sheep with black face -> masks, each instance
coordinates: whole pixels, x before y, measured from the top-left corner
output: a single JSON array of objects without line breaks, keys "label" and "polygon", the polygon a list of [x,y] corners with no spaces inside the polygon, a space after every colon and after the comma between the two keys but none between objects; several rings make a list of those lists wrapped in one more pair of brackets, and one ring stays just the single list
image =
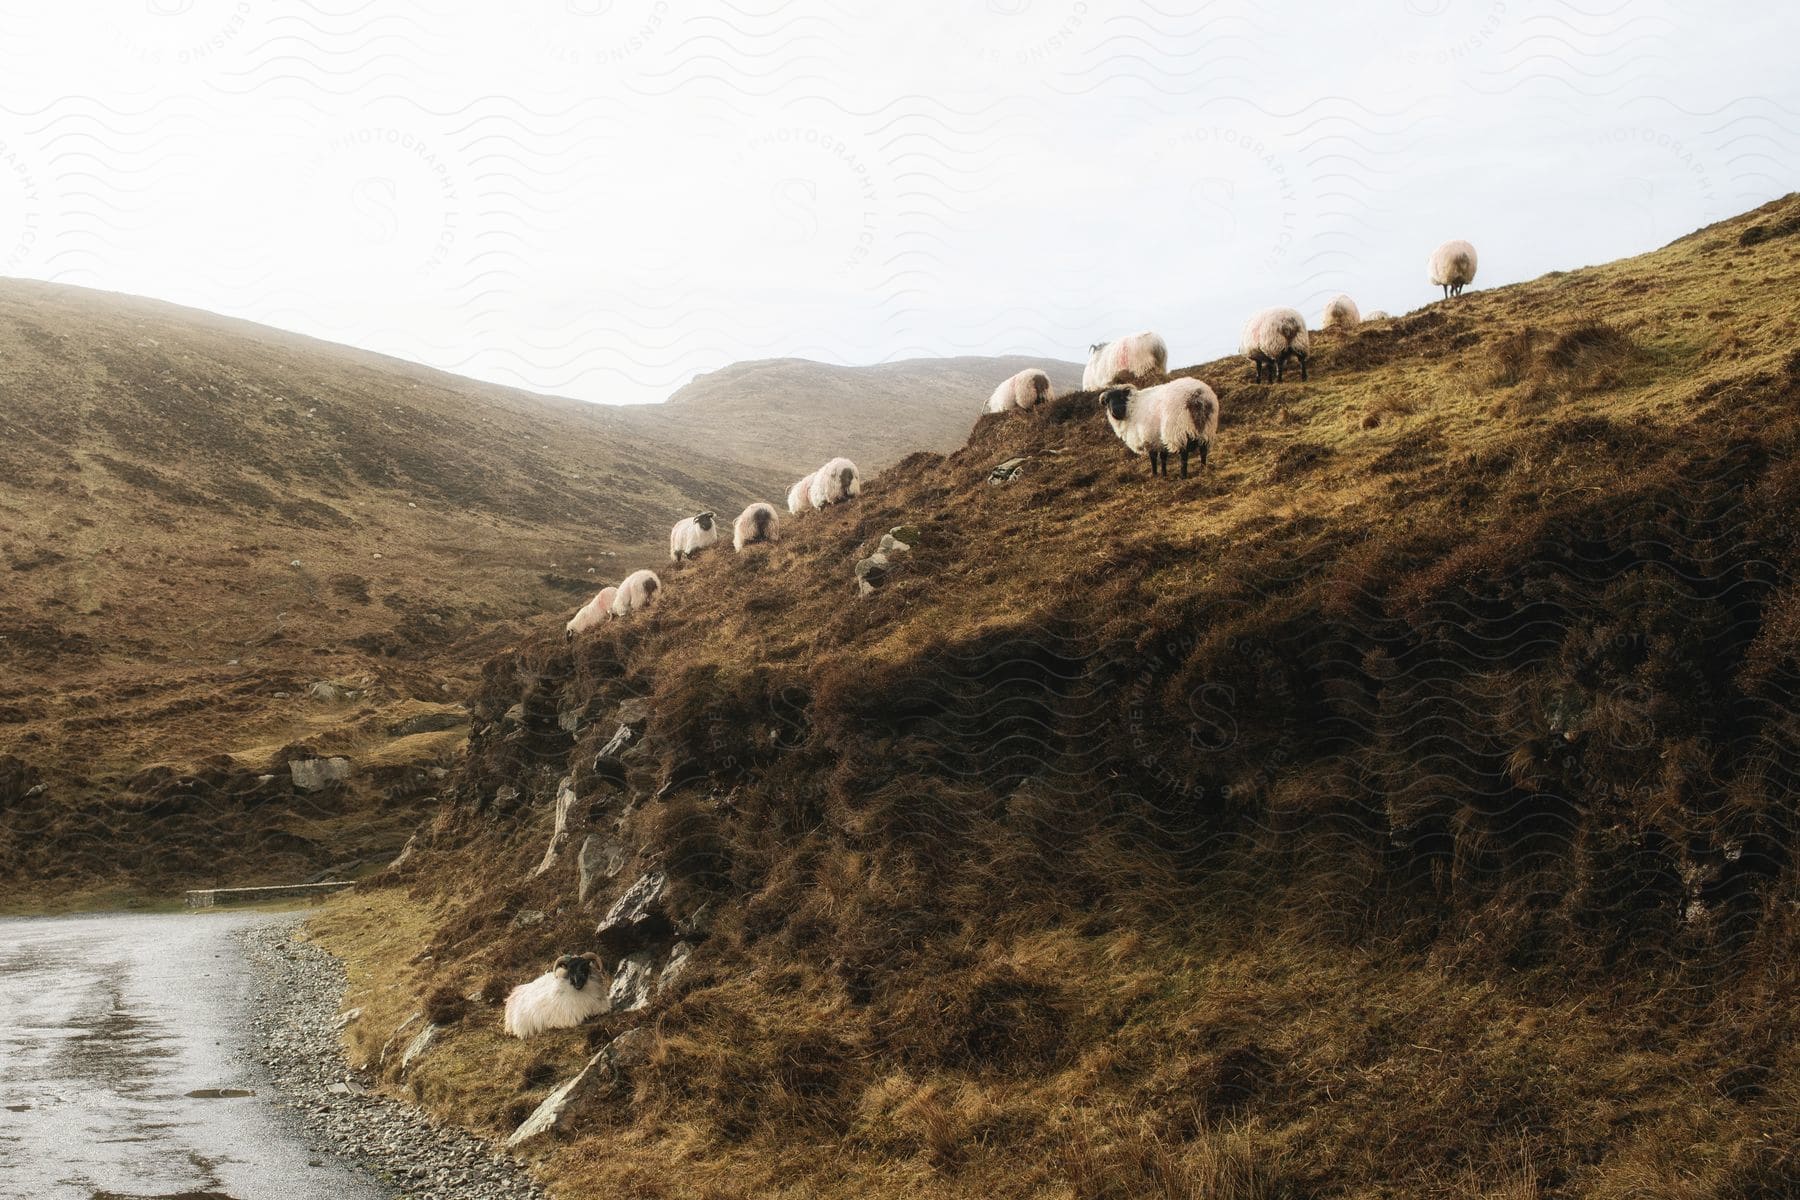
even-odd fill
[{"label": "sheep with black face", "polygon": [[552,1029],[573,1027],[610,1009],[607,984],[593,977],[600,967],[599,957],[591,953],[561,955],[544,974],[513,989],[505,1001],[504,1026],[507,1033],[522,1039]]},{"label": "sheep with black face", "polygon": [[721,536],[713,511],[706,511],[681,520],[671,528],[669,545],[671,562],[679,562],[685,558],[692,558],[697,552],[718,542]]},{"label": "sheep with black face", "polygon": [[1204,468],[1218,427],[1219,403],[1216,394],[1203,381],[1190,378],[1181,378],[1145,390],[1129,386],[1110,387],[1101,393],[1098,401],[1107,421],[1132,456],[1148,452],[1153,475],[1166,475],[1170,454],[1179,454],[1182,477],[1188,478],[1190,454],[1197,450]]}]

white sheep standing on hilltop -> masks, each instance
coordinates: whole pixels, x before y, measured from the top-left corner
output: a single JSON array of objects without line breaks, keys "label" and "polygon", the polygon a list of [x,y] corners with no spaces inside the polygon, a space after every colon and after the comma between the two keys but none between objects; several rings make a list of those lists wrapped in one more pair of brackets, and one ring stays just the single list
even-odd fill
[{"label": "white sheep standing on hilltop", "polygon": [[609,612],[613,618],[621,618],[633,612],[647,608],[657,599],[662,587],[660,580],[652,570],[642,569],[630,574],[619,584]]},{"label": "white sheep standing on hilltop", "polygon": [[1339,328],[1351,329],[1361,323],[1362,319],[1359,309],[1353,299],[1346,294],[1339,294],[1328,302],[1323,309],[1321,328],[1327,330]]},{"label": "white sheep standing on hilltop", "polygon": [[1090,356],[1083,374],[1082,388],[1088,390],[1104,387],[1124,379],[1142,383],[1162,380],[1167,374],[1168,348],[1163,338],[1155,332],[1145,331],[1090,346]]},{"label": "white sheep standing on hilltop", "polygon": [[1268,369],[1269,383],[1283,379],[1287,358],[1298,358],[1303,382],[1307,379],[1306,359],[1310,351],[1310,338],[1304,318],[1296,309],[1285,307],[1274,307],[1257,312],[1246,322],[1241,335],[1240,352],[1251,359],[1257,370],[1256,382],[1263,383],[1264,367]]},{"label": "white sheep standing on hilltop", "polygon": [[806,509],[812,507],[810,496],[812,484],[817,471],[800,478],[790,489],[787,498],[787,506],[790,514],[797,514]]},{"label": "white sheep standing on hilltop", "polygon": [[1363,318],[1363,322],[1369,322],[1390,319],[1390,314],[1383,310],[1377,309],[1365,314]]},{"label": "white sheep standing on hilltop", "polygon": [[608,586],[599,590],[565,625],[565,638],[571,640],[580,633],[610,618],[612,605],[618,591],[618,587]]},{"label": "white sheep standing on hilltop", "polygon": [[671,528],[669,545],[671,562],[679,562],[686,558],[692,558],[697,552],[718,542],[721,537],[713,511],[706,511],[678,521]]},{"label": "white sheep standing on hilltop", "polygon": [[1477,256],[1474,246],[1465,240],[1451,240],[1440,245],[1432,254],[1429,261],[1429,282],[1443,288],[1444,298],[1461,295],[1463,288],[1474,280],[1477,269]]},{"label": "white sheep standing on hilltop", "polygon": [[987,413],[1002,413],[1014,408],[1022,410],[1053,400],[1054,396],[1047,373],[1040,369],[1032,368],[1020,371],[998,385],[989,398],[986,407]]},{"label": "white sheep standing on hilltop", "polygon": [[835,457],[818,469],[811,478],[808,496],[813,507],[823,509],[829,504],[841,502],[861,494],[860,477],[854,462],[844,457]]},{"label": "white sheep standing on hilltop", "polygon": [[774,542],[779,540],[778,517],[773,505],[758,500],[746,507],[733,524],[733,550],[741,553],[746,545],[758,542]]},{"label": "white sheep standing on hilltop", "polygon": [[1219,412],[1218,397],[1208,385],[1198,379],[1182,378],[1144,390],[1132,386],[1110,387],[1102,392],[1099,403],[1111,427],[1132,455],[1148,452],[1153,474],[1166,476],[1170,453],[1179,454],[1183,479],[1189,476],[1189,455],[1197,450],[1204,468],[1217,433]]}]

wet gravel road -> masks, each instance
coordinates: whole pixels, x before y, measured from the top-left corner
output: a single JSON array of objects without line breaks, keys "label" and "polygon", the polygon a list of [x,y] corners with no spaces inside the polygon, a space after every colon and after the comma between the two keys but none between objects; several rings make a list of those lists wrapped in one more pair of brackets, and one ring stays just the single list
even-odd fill
[{"label": "wet gravel road", "polygon": [[309,1150],[293,1115],[282,1106],[256,1056],[250,1015],[257,985],[232,934],[272,918],[262,914],[116,915],[0,920],[0,1196],[53,1200],[96,1200],[100,1197],[200,1197],[377,1200],[391,1195],[362,1172]]},{"label": "wet gravel road", "polygon": [[0,1200],[541,1200],[542,1194],[516,1165],[460,1131],[434,1125],[406,1105],[365,1092],[343,1065],[334,1026],[343,982],[340,964],[322,951],[290,940],[297,914],[213,913],[0,919]]}]

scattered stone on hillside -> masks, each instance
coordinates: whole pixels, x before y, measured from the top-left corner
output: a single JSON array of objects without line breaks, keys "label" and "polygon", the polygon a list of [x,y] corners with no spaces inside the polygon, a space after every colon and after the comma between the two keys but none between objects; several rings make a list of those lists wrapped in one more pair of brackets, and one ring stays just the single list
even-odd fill
[{"label": "scattered stone on hillside", "polygon": [[517,929],[530,928],[541,924],[545,921],[546,915],[542,910],[526,909],[517,913],[510,924],[510,928]]},{"label": "scattered stone on hillside", "polygon": [[667,885],[667,875],[659,871],[644,874],[628,888],[611,907],[596,928],[596,938],[602,951],[610,955],[624,955],[668,935],[674,927],[661,907]]},{"label": "scattered stone on hillside", "polygon": [[671,949],[669,957],[658,976],[656,984],[656,995],[666,993],[690,963],[694,948],[689,942],[679,941]]},{"label": "scattered stone on hillside", "polygon": [[595,710],[595,702],[590,699],[587,703],[560,708],[558,714],[558,727],[563,733],[576,734],[593,718]]},{"label": "scattered stone on hillside", "polygon": [[362,1017],[364,1010],[360,1007],[355,1007],[341,1013],[334,1024],[335,1029],[342,1030]]},{"label": "scattered stone on hillside", "polygon": [[399,1068],[402,1075],[433,1045],[438,1035],[446,1026],[430,1022],[408,1044],[402,1055]]},{"label": "scattered stone on hillside", "polygon": [[568,1132],[581,1114],[603,1099],[622,1093],[624,1080],[622,1072],[646,1060],[653,1037],[647,1030],[635,1029],[621,1034],[592,1057],[577,1074],[553,1091],[507,1140],[506,1145],[513,1148],[547,1134]]},{"label": "scattered stone on hillside", "polygon": [[874,592],[886,579],[889,573],[890,561],[885,553],[877,552],[859,561],[854,568],[860,594],[866,597]]},{"label": "scattered stone on hillside", "polygon": [[383,1045],[377,1057],[377,1063],[384,1066],[387,1059],[397,1041],[408,1028],[423,1020],[423,1012],[415,1012],[395,1028]]},{"label": "scattered stone on hillside", "polygon": [[296,759],[289,761],[288,766],[293,785],[301,791],[311,792],[318,791],[349,777],[352,772],[351,760],[340,755],[329,758]]},{"label": "scattered stone on hillside", "polygon": [[1016,457],[1004,461],[993,468],[988,479],[989,484],[1000,484],[1008,482],[1019,476],[1026,461],[1027,457]]},{"label": "scattered stone on hillside", "polygon": [[504,712],[500,723],[504,726],[521,726],[524,721],[524,707],[522,703],[515,703]]},{"label": "scattered stone on hillside", "polygon": [[496,807],[509,807],[518,801],[521,793],[517,787],[510,785],[502,785],[495,790],[493,801]]},{"label": "scattered stone on hillside", "polygon": [[397,868],[408,862],[415,852],[419,842],[419,833],[412,834],[400,852],[388,865],[389,869]]},{"label": "scattered stone on hillside", "polygon": [[0,809],[4,809],[9,804],[42,795],[46,789],[38,771],[25,761],[12,755],[0,754]]},{"label": "scattered stone on hillside", "polygon": [[655,981],[655,956],[652,951],[645,949],[632,952],[621,959],[615,970],[608,995],[609,1011],[619,1013],[638,1011],[647,1006],[652,998]]},{"label": "scattered stone on hillside", "polygon": [[467,713],[452,711],[440,711],[415,715],[390,726],[388,731],[391,736],[398,737],[451,730],[468,722]]},{"label": "scattered stone on hillside", "polygon": [[907,524],[891,528],[889,534],[898,541],[904,543],[909,547],[916,546],[922,537],[917,525]]},{"label": "scattered stone on hillside", "polygon": [[571,777],[564,776],[559,782],[555,800],[553,831],[543,859],[527,878],[535,878],[547,872],[555,863],[563,846],[568,838],[569,817],[577,798]]},{"label": "scattered stone on hillside", "polygon": [[332,703],[351,701],[358,699],[361,694],[357,689],[347,688],[331,681],[316,681],[308,686],[307,694],[310,698]]},{"label": "scattered stone on hillside", "polygon": [[628,725],[620,724],[613,735],[608,741],[598,752],[596,756],[596,760],[616,759],[633,740],[634,736]]},{"label": "scattered stone on hillside", "polygon": [[640,730],[649,722],[652,711],[648,701],[641,698],[630,698],[619,703],[614,713],[613,720],[624,726],[634,727]]},{"label": "scattered stone on hillside", "polygon": [[677,923],[677,933],[683,940],[704,940],[712,931],[716,911],[713,902],[709,900],[699,905],[687,916]]},{"label": "scattered stone on hillside", "polygon": [[578,903],[585,903],[601,880],[615,878],[623,868],[629,856],[629,849],[616,838],[591,835],[585,839],[578,853],[579,882],[578,889]]}]

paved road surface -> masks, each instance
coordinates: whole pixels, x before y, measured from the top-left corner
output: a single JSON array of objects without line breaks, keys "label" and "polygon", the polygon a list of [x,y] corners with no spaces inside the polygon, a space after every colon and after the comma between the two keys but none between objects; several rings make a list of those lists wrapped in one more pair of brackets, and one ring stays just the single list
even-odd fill
[{"label": "paved road surface", "polygon": [[247,1012],[253,986],[232,931],[270,918],[252,913],[91,916],[0,920],[0,1198],[7,1200],[164,1200],[380,1200],[388,1194],[358,1171],[307,1149],[290,1114],[280,1106],[251,1050]]}]

